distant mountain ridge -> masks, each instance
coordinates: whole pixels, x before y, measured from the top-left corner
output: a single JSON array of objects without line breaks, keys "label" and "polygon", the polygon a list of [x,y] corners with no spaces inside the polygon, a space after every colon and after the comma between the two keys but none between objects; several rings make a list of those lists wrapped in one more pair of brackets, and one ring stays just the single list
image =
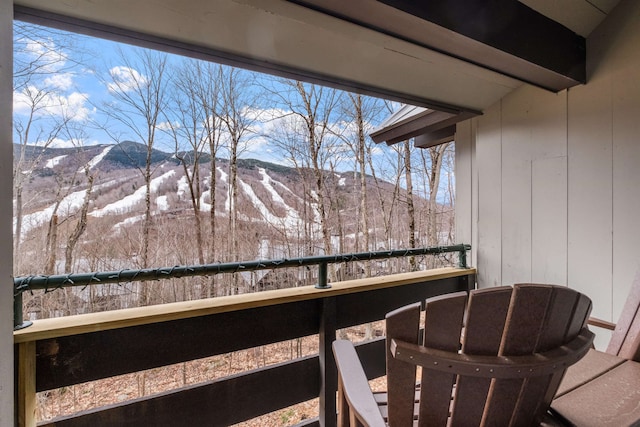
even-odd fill
[{"label": "distant mountain ridge", "polygon": [[[51,169],[46,166],[49,160],[63,156],[73,156],[89,158],[95,157],[106,148],[112,147],[101,161],[103,169],[116,169],[120,168],[129,169],[141,169],[146,165],[147,147],[143,144],[128,140],[115,144],[102,144],[83,147],[71,147],[67,148],[51,147],[44,148],[40,146],[14,144],[14,159],[19,158],[21,149],[24,150],[25,164],[31,164],[40,155],[40,160],[35,170],[36,174],[42,174],[42,169]],[[176,165],[182,164],[180,159],[186,160],[187,165],[192,165],[196,157],[193,151],[181,151],[176,154],[163,151],[156,149],[152,149],[151,164],[155,166],[164,162]],[[237,167],[247,169],[254,169],[259,167],[279,173],[290,174],[295,170],[286,166],[254,159],[240,158]],[[211,159],[210,153],[200,153],[198,160],[201,164],[208,164]],[[220,158],[220,162],[226,162],[229,160]],[[50,175],[50,171],[45,171],[44,175]],[[78,158],[73,160],[77,164]]]},{"label": "distant mountain ridge", "polygon": [[[80,206],[88,185],[85,173],[86,166],[94,179],[89,216],[100,221],[110,220],[115,226],[135,224],[144,210],[144,180],[140,170],[144,168],[146,160],[146,146],[132,141],[125,141],[114,145],[98,145],[79,148],[46,148],[30,146],[15,146],[14,165],[32,176],[25,184],[23,234],[38,229],[47,223],[57,199],[64,210],[58,210],[58,216],[72,215]],[[284,227],[304,229],[304,221],[319,222],[314,213],[317,200],[309,171],[297,169],[256,159],[238,159],[238,219],[256,225],[262,223],[265,228]],[[152,202],[155,216],[188,214],[193,208],[188,180],[183,167],[175,154],[153,149],[151,158],[153,174],[151,184]],[[213,208],[220,217],[228,216],[230,207],[228,159],[217,158],[216,166],[215,207],[212,203],[210,183],[210,155],[200,155],[200,189],[198,202],[201,212],[210,212]],[[352,172],[325,172],[326,183],[331,189],[330,203],[333,209],[355,210],[360,203],[358,199],[359,175]],[[332,220],[331,228],[341,227],[343,232],[352,233],[356,231],[357,215],[349,214],[346,220]],[[377,199],[380,194],[374,188],[373,178],[368,176],[371,191],[369,201]],[[384,193],[392,195],[393,184],[380,181]],[[179,156],[194,159],[193,153],[183,152]],[[20,149],[24,151],[24,162],[19,166]],[[372,216],[377,215],[372,206]],[[193,170],[193,163],[187,169]]]}]

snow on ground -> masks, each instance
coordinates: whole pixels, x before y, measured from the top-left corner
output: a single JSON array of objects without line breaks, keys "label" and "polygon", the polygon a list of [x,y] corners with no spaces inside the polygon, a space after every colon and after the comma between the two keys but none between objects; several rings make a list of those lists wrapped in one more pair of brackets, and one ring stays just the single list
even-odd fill
[{"label": "snow on ground", "polygon": [[225,183],[229,182],[228,181],[228,174],[223,170],[219,167],[216,167],[217,171],[220,172],[221,175],[220,180]]},{"label": "snow on ground", "polygon": [[156,203],[157,209],[160,213],[160,211],[165,211],[169,210],[169,207],[168,196],[164,195],[156,197]]},{"label": "snow on ground", "polygon": [[344,177],[342,177],[339,179],[338,186],[345,186],[346,184],[346,178]]},{"label": "snow on ground", "polygon": [[[219,167],[216,167],[216,170],[221,173],[220,181],[224,183],[228,183],[228,174]],[[231,212],[231,197],[228,195],[227,199],[225,201],[225,213],[228,213],[227,214]]]},{"label": "snow on ground", "polygon": [[134,217],[129,217],[113,226],[113,229],[118,230],[122,227],[134,224],[135,223],[144,220],[145,216],[143,213],[142,215],[132,216]]},{"label": "snow on ground", "polygon": [[68,156],[66,155],[60,155],[62,156],[57,156],[48,160],[45,166],[45,168],[49,168],[51,169],[58,165],[61,161],[63,159]]},{"label": "snow on ground", "polygon": [[[304,200],[299,196],[293,192],[290,188],[281,183],[277,181],[271,181],[279,187],[292,195],[302,204],[304,204]],[[314,215],[314,219],[315,223],[320,224],[320,216],[318,207],[318,203],[310,203],[313,208]],[[312,198],[317,201],[317,193],[314,191],[312,191]]]},{"label": "snow on ground", "polygon": [[259,168],[259,172],[262,177],[261,182],[264,187],[270,193],[272,198],[274,202],[284,207],[286,212],[285,225],[290,228],[297,227],[301,225],[302,221],[295,209],[289,206],[275,189],[272,184],[273,180],[267,174],[265,168]]},{"label": "snow on ground", "polygon": [[270,223],[274,223],[282,221],[282,219],[272,214],[270,210],[267,207],[258,197],[253,190],[250,185],[246,184],[245,182],[238,178],[238,182],[239,186],[249,198],[255,207],[260,213],[266,222]]},{"label": "snow on ground", "polygon": [[[177,182],[178,187],[177,194],[180,200],[190,200],[190,193],[188,180],[186,175],[183,175]],[[211,200],[210,193],[211,189],[202,193],[200,197],[200,212],[211,212],[211,204],[207,200],[207,196],[209,196],[209,200]],[[205,178],[204,183],[205,186],[209,185],[209,178]]]},{"label": "snow on ground", "polygon": [[[100,209],[96,209],[89,214],[95,217],[102,217],[109,214],[121,214],[130,212],[135,205],[144,200],[146,191],[146,186],[142,186],[132,194],[126,196],[122,199],[107,205]],[[161,184],[167,179],[175,174],[175,170],[170,170],[162,175],[151,180],[150,187],[151,192],[155,193]]]},{"label": "snow on ground", "polygon": [[210,202],[213,198],[211,196],[210,178],[208,176],[204,181],[204,186],[209,186],[209,190],[202,193],[200,199],[200,210],[203,212],[211,212],[212,207],[211,203],[206,200],[207,196],[209,196],[209,200]]},{"label": "snow on ground", "polygon": [[[100,154],[91,159],[88,163],[88,168],[89,170],[93,169],[96,165],[100,163],[103,159],[111,150],[115,146],[111,145],[105,148]],[[78,169],[78,171],[81,172],[83,171],[84,167]]]},{"label": "snow on ground", "polygon": [[[260,200],[251,187],[242,180],[238,179],[239,186],[249,198],[255,207],[260,213],[265,221],[272,224],[281,224],[289,229],[296,229],[300,227],[301,221],[296,211],[287,206],[278,194],[277,196],[280,200],[279,202],[274,196],[274,201],[285,206],[287,214],[284,218],[274,215],[268,207]],[[270,179],[264,172],[262,183],[267,189],[271,188],[271,194],[277,194],[270,184]]]},{"label": "snow on ground", "polygon": [[[55,204],[51,204],[51,205],[42,210],[29,214],[23,215],[22,230],[23,235],[33,229],[49,221],[55,208]],[[67,216],[72,214],[79,210],[85,198],[86,190],[81,190],[70,194],[63,198],[58,209],[58,216]],[[108,187],[117,183],[114,179],[103,184],[94,187],[94,192],[97,190]],[[14,218],[13,223],[14,232],[16,225],[16,218]],[[15,199],[14,201],[14,208],[15,206]]]},{"label": "snow on ground", "polygon": [[[55,204],[53,204],[48,207],[40,211],[25,215],[23,214],[21,231],[23,236],[32,229],[48,222],[51,218],[54,212]],[[81,190],[70,194],[63,198],[58,208],[57,215],[65,217],[77,211],[82,205],[87,190]],[[13,224],[14,231],[17,224],[17,219],[14,217]]]},{"label": "snow on ground", "polygon": [[189,187],[188,180],[186,175],[183,175],[178,181],[177,183],[178,187],[177,191],[177,195],[181,200],[183,196],[189,192]]},{"label": "snow on ground", "polygon": [[157,192],[160,186],[165,180],[174,175],[175,175],[175,170],[171,170],[156,178],[152,179],[150,183],[151,191],[153,193]]}]

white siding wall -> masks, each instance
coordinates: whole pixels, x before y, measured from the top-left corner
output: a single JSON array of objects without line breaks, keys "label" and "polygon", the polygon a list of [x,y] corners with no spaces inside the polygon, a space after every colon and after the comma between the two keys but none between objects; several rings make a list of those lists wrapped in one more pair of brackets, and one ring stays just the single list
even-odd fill
[{"label": "white siding wall", "polygon": [[640,1],[624,0],[588,39],[588,84],[555,94],[526,85],[505,97],[479,117],[459,125],[457,135],[457,216],[459,241],[471,242],[474,247],[472,261],[477,266],[479,286],[483,287],[520,282],[540,282],[566,284],[590,295],[594,301],[593,315],[612,321],[617,320],[636,271],[640,269]]},{"label": "white siding wall", "polygon": [[4,201],[4,208],[0,212],[0,427],[6,427],[13,426],[13,341],[12,266],[12,210],[11,206],[12,194],[12,101],[12,28],[13,4],[11,0],[0,0],[0,176],[0,200]]}]

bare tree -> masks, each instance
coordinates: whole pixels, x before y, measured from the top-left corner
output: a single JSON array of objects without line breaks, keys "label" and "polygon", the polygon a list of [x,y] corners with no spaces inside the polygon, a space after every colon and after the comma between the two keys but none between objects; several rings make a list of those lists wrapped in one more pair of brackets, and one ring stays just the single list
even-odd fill
[{"label": "bare tree", "polygon": [[13,75],[14,91],[20,92],[25,88],[32,85],[40,85],[42,81],[55,74],[61,74],[74,72],[78,65],[82,64],[87,53],[76,44],[76,39],[73,34],[52,28],[15,20],[13,26],[13,44],[14,50]]},{"label": "bare tree", "polygon": [[73,230],[68,237],[65,249],[65,266],[64,271],[68,273],[72,272],[73,264],[73,256],[74,250],[80,238],[85,231],[87,226],[87,216],[90,200],[91,202],[94,179],[94,177],[90,172],[89,168],[85,166],[85,175],[87,179],[87,187],[83,201],[79,211],[79,217]]},{"label": "bare tree", "polygon": [[[343,116],[348,125],[341,136],[350,149],[353,155],[357,173],[357,189],[354,193],[356,205],[358,206],[358,226],[356,234],[356,250],[371,250],[370,223],[370,217],[368,195],[367,177],[368,167],[372,172],[374,168],[371,159],[372,146],[373,142],[367,135],[372,122],[379,116],[385,105],[380,99],[365,97],[359,94],[348,93],[343,108]],[[367,265],[366,275],[370,275],[369,263]],[[359,239],[362,234],[362,241]]]},{"label": "bare tree", "polygon": [[[406,140],[403,144],[405,180],[406,188],[406,200],[408,219],[408,244],[409,248],[415,248],[415,213],[413,195],[412,165],[411,160],[411,152],[410,141]],[[409,262],[411,271],[415,271],[417,267],[415,257],[409,257]]]},{"label": "bare tree", "polygon": [[14,209],[15,224],[14,243],[14,271],[20,271],[20,249],[23,238],[24,187],[26,182],[32,179],[33,173],[40,165],[47,148],[53,145],[65,125],[69,122],[83,117],[88,112],[81,107],[86,99],[84,94],[74,93],[75,104],[68,96],[73,89],[72,83],[74,74],[86,53],[75,44],[76,38],[69,33],[14,20],[13,31],[14,58],[13,69],[14,113],[13,121],[15,138],[13,183],[15,200]]},{"label": "bare tree", "polygon": [[[229,160],[229,191],[228,195],[229,205],[229,253],[233,260],[237,261],[239,256],[238,215],[238,159],[250,134],[251,127],[256,118],[248,109],[252,104],[251,75],[244,71],[230,67],[223,67],[220,74],[220,86],[222,102],[220,117],[223,123],[228,140]],[[231,293],[238,293],[238,276],[234,274]]]},{"label": "bare tree", "polygon": [[[140,49],[126,55],[120,50],[119,60],[122,65],[110,68],[107,86],[112,97],[113,101],[103,106],[103,112],[108,118],[121,124],[137,139],[146,145],[146,160],[143,169],[139,167],[146,186],[145,197],[145,217],[143,227],[141,264],[143,268],[149,267],[149,244],[152,219],[151,199],[152,157],[157,139],[157,132],[163,112],[167,105],[167,77],[165,73],[167,66],[167,55],[158,52]],[[104,130],[114,135],[108,126],[104,126]],[[118,140],[117,135],[114,139]]]},{"label": "bare tree", "polygon": [[61,106],[54,104],[56,97],[55,88],[48,86],[43,83],[41,87],[34,84],[23,85],[17,98],[20,105],[20,111],[14,115],[14,129],[17,141],[18,153],[14,153],[14,161],[13,182],[15,202],[14,215],[16,219],[14,238],[14,248],[15,266],[19,266],[20,245],[23,238],[22,233],[23,207],[24,209],[23,194],[25,182],[30,179],[35,169],[41,164],[45,151],[55,141],[64,125],[69,119],[59,115],[57,107]]},{"label": "bare tree", "polygon": [[[206,117],[203,124],[205,132],[204,136],[207,143],[210,156],[209,197],[211,208],[209,217],[210,233],[209,255],[208,259],[210,263],[216,260],[217,233],[216,208],[217,199],[216,195],[217,181],[217,162],[218,152],[221,146],[221,141],[222,121],[220,117],[220,94],[219,79],[221,78],[222,66],[218,65],[208,64],[203,71],[202,79],[198,82],[202,85],[199,91],[200,98],[199,99]],[[211,287],[215,285],[215,276],[212,280]]]},{"label": "bare tree", "polygon": [[438,203],[443,160],[450,143],[446,143],[437,146],[431,147],[425,150],[420,150],[422,164],[428,180],[428,185],[427,224],[427,242],[431,247],[439,244],[438,236],[439,232],[437,218],[438,220]]},{"label": "bare tree", "polygon": [[[215,218],[215,190],[215,172],[216,162],[215,158],[219,144],[220,122],[217,109],[219,101],[217,66],[193,60],[186,60],[176,69],[172,79],[172,94],[171,99],[173,107],[170,111],[172,116],[168,118],[169,131],[174,141],[174,155],[182,165],[186,180],[195,223],[196,244],[199,264],[205,264],[205,258],[201,219],[202,206],[203,180],[201,176],[201,164],[208,150],[213,150],[210,154],[212,171],[210,181],[211,189],[210,193],[212,204],[211,209],[213,218]],[[211,236],[214,241],[216,236]],[[211,233],[215,233],[214,227]]]},{"label": "bare tree", "polygon": [[301,138],[296,141],[280,139],[279,143],[284,150],[288,152],[297,169],[304,174],[304,170],[311,171],[312,181],[308,196],[318,213],[324,253],[331,254],[331,234],[328,218],[327,206],[330,206],[325,185],[325,173],[329,157],[333,154],[332,145],[335,133],[332,127],[341,94],[336,90],[311,84],[288,80],[279,80],[277,86],[270,91],[277,105],[281,105],[286,114],[294,118],[289,123],[295,129],[291,130]]},{"label": "bare tree", "polygon": [[[400,197],[401,164],[402,166],[401,153],[394,145],[389,151],[384,153],[386,159],[378,163],[391,167],[396,166],[392,171],[382,170],[377,170],[373,162],[373,157],[371,154],[371,148],[369,148],[368,160],[376,192],[378,205],[380,209],[383,225],[385,248],[391,248],[394,243],[392,240],[392,226],[393,222],[400,222],[394,216]],[[385,190],[385,182],[392,182],[392,191],[390,197]]]},{"label": "bare tree", "polygon": [[[152,214],[151,185],[153,171],[153,157],[155,146],[158,141],[163,109],[167,108],[167,55],[154,51],[138,49],[131,53],[119,52],[120,65],[111,68],[105,82],[113,100],[102,105],[102,111],[109,121],[119,124],[129,135],[146,145],[144,166],[136,165],[144,180],[145,188],[145,203],[144,218],[139,259],[142,268],[149,268],[150,240],[153,219]],[[156,287],[148,287],[146,283],[141,283],[141,303],[146,305],[152,302],[153,298],[150,291]],[[111,128],[114,123],[109,123],[101,128],[119,142],[119,134]]]}]

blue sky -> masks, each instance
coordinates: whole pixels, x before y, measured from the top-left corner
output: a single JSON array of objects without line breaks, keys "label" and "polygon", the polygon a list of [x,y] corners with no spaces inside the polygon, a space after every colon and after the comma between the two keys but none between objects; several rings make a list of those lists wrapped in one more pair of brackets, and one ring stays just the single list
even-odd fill
[{"label": "blue sky", "polygon": [[[46,98],[39,101],[38,125],[44,129],[51,120],[65,115],[71,117],[70,123],[83,124],[82,145],[108,144],[114,142],[113,134],[122,139],[139,140],[134,134],[115,121],[109,121],[111,136],[90,123],[104,123],[107,119],[100,109],[103,104],[112,100],[105,80],[126,68],[123,63],[121,52],[126,56],[133,55],[139,48],[100,39],[74,34],[67,35],[47,30],[41,36],[35,32],[36,42],[17,43],[16,60],[30,60],[38,56],[51,59],[48,73],[32,81],[29,87],[14,92],[14,116],[18,123],[25,120],[31,109],[29,98],[24,92],[43,90],[49,92]],[[254,104],[247,107],[247,114],[262,117],[254,122],[252,132],[248,133],[243,153],[243,157],[268,156],[270,161],[282,161],[282,156],[265,135],[282,128],[283,124],[276,116],[288,114],[284,106],[273,106],[273,100],[265,100],[265,96],[258,96]],[[56,147],[68,147],[78,143],[60,133],[50,145]],[[32,133],[28,144],[44,144],[47,139],[45,133]],[[341,132],[351,127],[337,118],[331,126]],[[155,147],[168,151],[173,150],[173,143],[157,143]],[[169,55],[169,66],[178,65],[184,58]],[[386,115],[386,111],[377,115],[376,122],[382,121]],[[257,79],[269,80],[269,84],[274,84],[267,75]],[[20,141],[20,135],[14,132],[14,141]],[[260,106],[260,100],[266,101]]]}]

